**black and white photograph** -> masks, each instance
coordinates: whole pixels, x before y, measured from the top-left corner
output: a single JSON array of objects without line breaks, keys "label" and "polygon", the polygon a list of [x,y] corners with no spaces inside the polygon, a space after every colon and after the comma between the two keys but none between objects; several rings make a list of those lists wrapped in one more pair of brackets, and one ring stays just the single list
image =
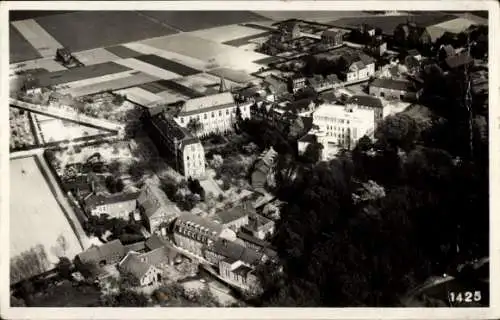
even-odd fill
[{"label": "black and white photograph", "polygon": [[[247,3],[218,2],[216,9],[177,1],[146,7],[95,2],[82,6],[62,2],[51,5],[16,6],[16,2],[0,5],[7,19],[2,26],[2,83],[5,127],[1,133],[4,183],[2,220],[2,307],[25,312],[35,320],[37,308],[133,308],[152,308],[161,315],[170,307],[184,307],[175,315],[199,308],[225,308],[245,319],[247,310],[266,312],[264,308],[384,308],[458,310],[480,309],[476,319],[492,315],[494,255],[492,211],[494,153],[499,148],[489,147],[499,121],[490,115],[490,104],[498,98],[498,88],[490,94],[492,59],[492,19],[498,19],[498,4],[488,2],[428,9],[423,5],[404,9],[400,1],[380,2],[380,7],[360,4],[348,11],[327,1],[312,11],[304,3],[289,10],[289,2]],[[386,317],[367,313],[363,317]],[[122,309],[122,319],[131,316]]]}]

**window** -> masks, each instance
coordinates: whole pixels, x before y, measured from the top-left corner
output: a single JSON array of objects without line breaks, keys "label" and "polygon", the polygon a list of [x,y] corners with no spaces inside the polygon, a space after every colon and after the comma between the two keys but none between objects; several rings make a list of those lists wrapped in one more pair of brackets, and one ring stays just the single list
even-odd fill
[{"label": "window", "polygon": [[211,113],[212,118],[216,117],[215,116],[214,112],[211,112]]},{"label": "window", "polygon": [[184,118],[182,116],[180,119],[181,124],[182,123],[184,123]]},{"label": "window", "polygon": [[219,116],[222,116],[222,111],[219,111]]},{"label": "window", "polygon": [[226,115],[229,115],[229,111],[230,110],[226,109]]},{"label": "window", "polygon": [[207,114],[205,112],[204,117],[204,119],[207,119]]}]

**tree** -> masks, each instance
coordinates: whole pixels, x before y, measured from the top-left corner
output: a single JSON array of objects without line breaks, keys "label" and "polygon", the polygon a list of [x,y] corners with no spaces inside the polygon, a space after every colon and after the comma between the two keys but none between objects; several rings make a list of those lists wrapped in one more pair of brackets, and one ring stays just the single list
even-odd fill
[{"label": "tree", "polygon": [[375,136],[380,144],[393,148],[400,148],[406,151],[411,149],[420,137],[421,129],[419,123],[409,115],[400,113],[395,115],[389,116],[382,122],[375,133]]},{"label": "tree", "polygon": [[71,261],[66,257],[61,257],[60,256],[59,261],[56,265],[56,269],[61,276],[66,279],[71,279],[71,275],[72,269],[73,266]]},{"label": "tree", "polygon": [[202,201],[204,200],[205,196],[205,191],[201,185],[199,180],[197,179],[188,178],[188,187],[190,190],[192,192],[199,195]]},{"label": "tree", "polygon": [[192,134],[196,136],[199,133],[203,130],[203,125],[198,118],[191,118],[186,127]]},{"label": "tree", "polygon": [[323,145],[317,141],[313,141],[307,146],[305,151],[302,157],[305,162],[313,164],[317,162],[321,159],[321,154],[323,149]]},{"label": "tree", "polygon": [[149,305],[149,299],[143,294],[129,289],[125,289],[116,294],[105,295],[101,298],[100,305],[103,307],[145,307]]}]

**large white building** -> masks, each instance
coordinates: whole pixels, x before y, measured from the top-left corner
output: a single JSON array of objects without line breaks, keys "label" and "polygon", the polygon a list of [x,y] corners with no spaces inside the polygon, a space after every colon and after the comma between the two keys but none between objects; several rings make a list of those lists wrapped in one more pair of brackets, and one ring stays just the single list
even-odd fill
[{"label": "large white building", "polygon": [[252,103],[250,102],[237,105],[231,92],[222,92],[216,94],[190,99],[184,103],[180,111],[175,117],[176,122],[183,127],[188,127],[189,122],[193,120],[200,122],[201,126],[200,131],[192,133],[199,137],[208,135],[212,133],[225,133],[233,130],[233,126],[236,120],[236,108],[239,107],[243,118],[250,118],[250,107]]},{"label": "large white building", "polygon": [[351,149],[355,147],[356,143],[362,136],[367,135],[371,136],[375,128],[375,114],[373,109],[364,108],[360,108],[353,105],[322,104],[313,114],[313,123],[324,136],[320,140],[328,144],[323,146],[325,151],[328,150],[330,154],[333,150],[338,151],[341,149]]}]

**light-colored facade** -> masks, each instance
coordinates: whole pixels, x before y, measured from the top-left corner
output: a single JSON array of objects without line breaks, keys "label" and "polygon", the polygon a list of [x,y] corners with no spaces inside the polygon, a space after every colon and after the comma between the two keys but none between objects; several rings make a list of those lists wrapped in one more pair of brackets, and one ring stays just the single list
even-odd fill
[{"label": "light-colored facade", "polygon": [[242,289],[249,290],[258,285],[258,280],[253,272],[253,268],[249,267],[239,260],[235,261],[228,259],[219,262],[219,271],[220,275],[223,279],[229,283],[237,286]]},{"label": "light-colored facade", "polygon": [[375,74],[375,64],[374,62],[368,63],[366,64],[361,61],[356,61],[358,62],[352,63],[349,67],[348,71],[346,74],[346,81],[349,82],[367,80],[372,76]]},{"label": "light-colored facade", "polygon": [[354,147],[356,143],[363,135],[374,132],[375,122],[375,115],[373,109],[359,108],[353,106],[349,106],[329,104],[323,104],[313,114],[313,124],[319,128],[318,131],[324,132],[325,136],[322,142],[328,144],[323,147],[327,149],[333,146],[336,149],[350,149]]},{"label": "light-colored facade", "polygon": [[193,134],[199,137],[205,136],[214,133],[225,133],[233,130],[236,119],[236,110],[239,106],[241,112],[242,118],[250,118],[250,110],[251,102],[243,103],[238,106],[234,99],[233,95],[229,92],[224,92],[215,94],[191,99],[185,102],[180,112],[176,115],[175,120],[182,127],[187,128],[190,121],[199,121],[201,127],[198,132],[193,132]]}]

